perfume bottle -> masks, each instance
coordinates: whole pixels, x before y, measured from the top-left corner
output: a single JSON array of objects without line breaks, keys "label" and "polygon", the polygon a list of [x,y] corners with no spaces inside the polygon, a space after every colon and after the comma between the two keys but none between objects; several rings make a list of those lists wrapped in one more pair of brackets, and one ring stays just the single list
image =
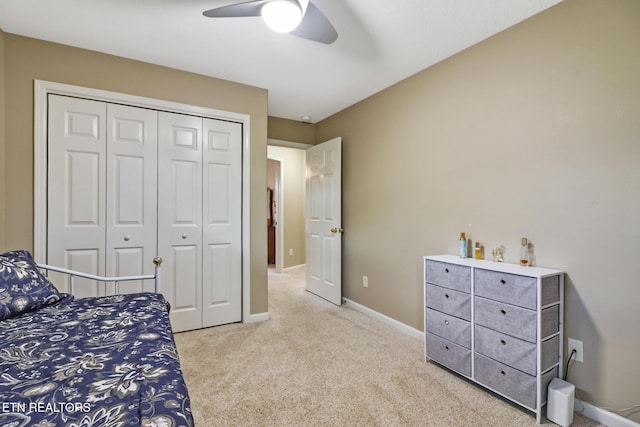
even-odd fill
[{"label": "perfume bottle", "polygon": [[475,259],[483,259],[483,249],[480,243],[481,242],[476,242],[475,245]]},{"label": "perfume bottle", "polygon": [[459,254],[460,258],[466,258],[467,256],[467,242],[466,235],[465,231],[460,233],[459,246]]},{"label": "perfume bottle", "polygon": [[528,242],[527,238],[522,238],[521,241],[520,263],[523,266],[528,266],[529,264],[529,257]]}]

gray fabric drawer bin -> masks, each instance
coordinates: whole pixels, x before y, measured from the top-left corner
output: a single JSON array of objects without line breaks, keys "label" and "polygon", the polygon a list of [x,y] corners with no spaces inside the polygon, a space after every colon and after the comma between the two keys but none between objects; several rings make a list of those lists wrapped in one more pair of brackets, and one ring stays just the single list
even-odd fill
[{"label": "gray fabric drawer bin", "polygon": [[556,306],[549,307],[541,311],[541,323],[542,339],[552,334],[559,332],[559,305],[554,305]]},{"label": "gray fabric drawer bin", "polygon": [[471,349],[471,323],[467,321],[431,309],[427,309],[426,314],[426,327],[427,331],[451,341],[468,349]]},{"label": "gray fabric drawer bin", "polygon": [[[537,372],[536,356],[537,358],[536,344],[476,325],[474,330],[475,336],[475,351],[503,363],[520,370],[534,376]],[[559,338],[556,336],[541,343],[541,352],[542,356],[541,365],[543,371],[558,362],[559,345]]]},{"label": "gray fabric drawer bin", "polygon": [[535,310],[536,308],[537,295],[536,278],[506,273],[485,270],[479,269],[475,269],[475,275],[474,279],[475,289],[475,295]]},{"label": "gray fabric drawer bin", "polygon": [[442,262],[427,260],[426,263],[426,273],[425,282],[435,284],[444,287],[457,290],[463,292],[470,293],[471,289],[471,268]]},{"label": "gray fabric drawer bin", "polygon": [[560,301],[560,280],[558,275],[555,275],[542,278],[542,299],[541,306],[545,306],[550,304],[555,303]]},{"label": "gray fabric drawer bin", "polygon": [[[474,355],[474,379],[489,388],[500,393],[533,410],[536,408],[536,377],[529,375],[491,359],[476,353]],[[542,389],[542,403],[546,402],[547,390],[548,385],[551,380],[558,376],[558,368],[557,367],[542,375],[541,381]]]},{"label": "gray fabric drawer bin", "polygon": [[536,375],[536,344],[526,341],[476,325],[474,330],[475,334],[475,351],[503,363],[520,370],[531,375]]},{"label": "gray fabric drawer bin", "polygon": [[[535,342],[537,337],[537,317],[535,311],[480,297],[474,298],[474,317],[475,323],[531,342]],[[542,338],[546,337],[559,331],[559,305],[542,310],[541,318]]]},{"label": "gray fabric drawer bin", "polygon": [[449,341],[427,332],[425,335],[426,345],[426,354],[428,359],[431,359],[443,365],[468,377],[471,377],[471,351]]},{"label": "gray fabric drawer bin", "polygon": [[[485,270],[477,268],[474,271],[474,279],[475,295],[515,305],[534,310],[537,309],[537,279],[532,277],[500,272]],[[541,288],[542,298],[541,307],[559,301],[559,276],[556,275],[543,278],[541,282]]]},{"label": "gray fabric drawer bin", "polygon": [[453,290],[430,284],[426,284],[426,303],[427,307],[434,309],[438,311],[452,315],[468,321],[471,321],[471,298],[469,294]]}]

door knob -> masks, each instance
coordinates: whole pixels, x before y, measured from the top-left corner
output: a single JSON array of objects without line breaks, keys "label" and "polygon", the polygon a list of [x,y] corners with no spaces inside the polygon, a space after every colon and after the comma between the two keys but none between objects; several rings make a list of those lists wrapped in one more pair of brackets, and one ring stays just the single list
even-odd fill
[{"label": "door knob", "polygon": [[330,229],[331,233],[335,233],[334,234],[339,232],[342,233],[344,232],[344,229],[342,228],[337,228],[335,227]]}]

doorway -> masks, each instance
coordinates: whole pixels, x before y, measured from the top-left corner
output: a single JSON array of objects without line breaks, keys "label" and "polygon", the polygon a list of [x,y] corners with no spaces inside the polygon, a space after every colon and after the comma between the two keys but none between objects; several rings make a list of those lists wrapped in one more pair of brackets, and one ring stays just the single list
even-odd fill
[{"label": "doorway", "polygon": [[280,218],[279,211],[282,200],[282,193],[281,189],[282,181],[282,158],[271,155],[268,155],[267,164],[267,249],[268,267],[271,269],[275,268],[275,272],[281,272],[283,267],[283,255],[282,251],[283,233],[283,227],[280,226]]},{"label": "doorway", "polygon": [[[291,268],[302,267],[306,264],[305,233],[305,188],[306,166],[306,149],[312,145],[269,139],[267,150],[267,218],[268,236],[267,243],[269,268],[279,273]],[[275,260],[271,257],[270,251],[274,252]]]}]

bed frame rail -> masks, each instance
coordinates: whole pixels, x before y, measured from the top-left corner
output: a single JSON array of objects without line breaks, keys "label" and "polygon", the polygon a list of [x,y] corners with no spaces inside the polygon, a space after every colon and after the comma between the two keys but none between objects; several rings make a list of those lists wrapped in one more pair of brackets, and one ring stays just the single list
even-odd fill
[{"label": "bed frame rail", "polygon": [[161,270],[162,258],[156,257],[153,261],[155,268],[154,275],[123,276],[119,277],[107,277],[90,274],[64,268],[45,264],[38,264],[38,267],[43,270],[58,272],[69,275],[70,285],[70,293],[74,294],[74,277],[79,277],[105,283],[105,289],[107,283],[114,283],[115,289],[115,294],[119,293],[119,282],[138,280],[154,280],[154,288],[156,293],[161,293]]}]

